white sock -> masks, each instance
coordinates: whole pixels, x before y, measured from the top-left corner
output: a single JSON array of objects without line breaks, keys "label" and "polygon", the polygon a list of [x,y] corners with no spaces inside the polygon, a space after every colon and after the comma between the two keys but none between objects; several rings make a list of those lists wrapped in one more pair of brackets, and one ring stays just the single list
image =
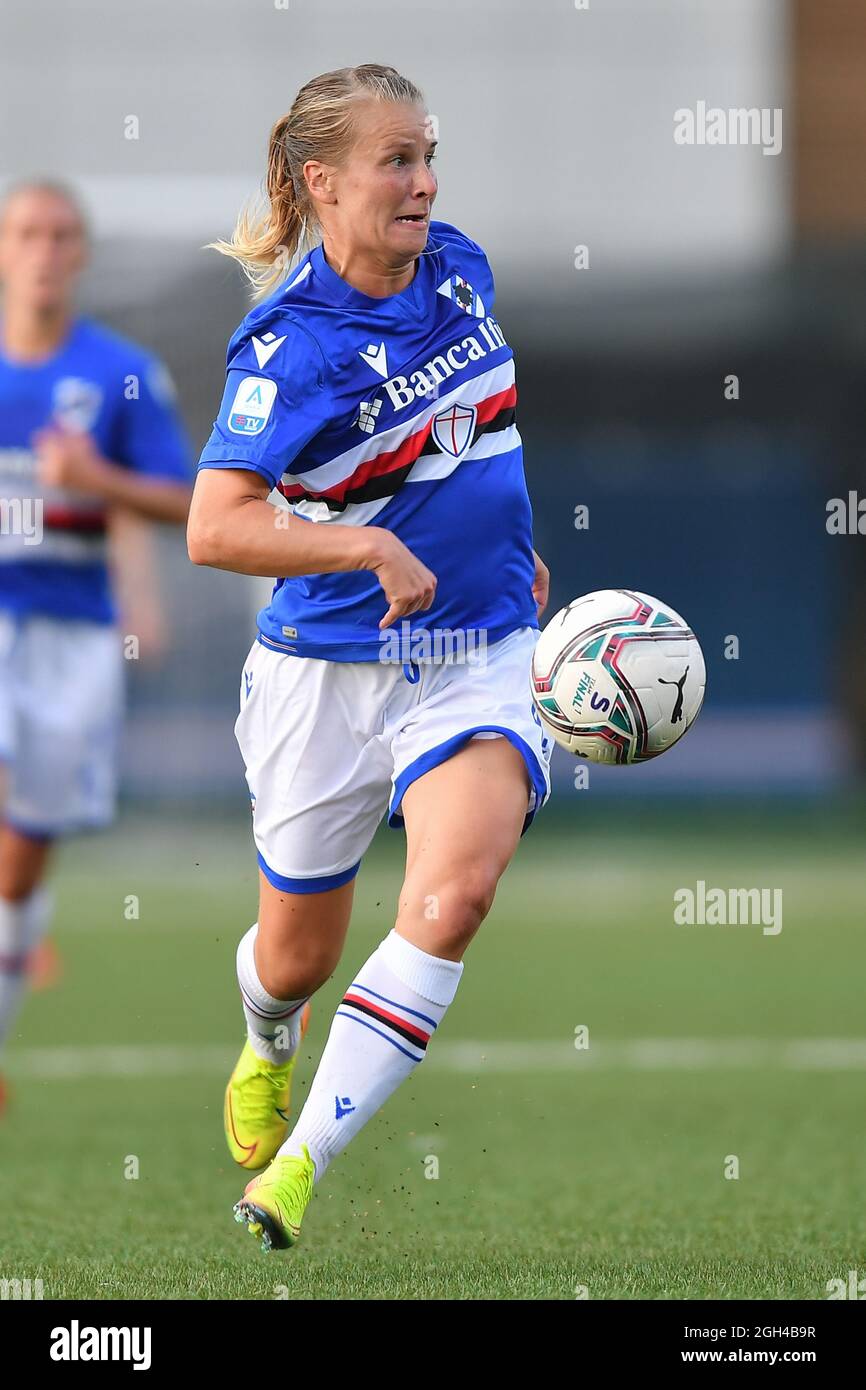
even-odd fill
[{"label": "white sock", "polygon": [[422,1060],[429,1040],[455,996],[464,964],[431,956],[392,930],[359,972],[337,1009],[322,1057],[297,1124],[278,1153],[301,1155],[301,1145],[306,1145],[315,1164],[317,1182],[329,1164]]},{"label": "white sock", "polygon": [[0,1046],[6,1041],[24,994],[26,983],[26,960],[29,953],[38,943],[44,933],[51,915],[51,897],[45,889],[39,887],[27,898],[14,902],[0,897]]},{"label": "white sock", "polygon": [[237,975],[250,1044],[258,1056],[275,1064],[287,1063],[296,1052],[301,1039],[301,1017],[306,998],[298,1000],[278,1000],[266,991],[259,980],[255,964],[254,947],[259,926],[256,922],[242,938],[237,951]]}]

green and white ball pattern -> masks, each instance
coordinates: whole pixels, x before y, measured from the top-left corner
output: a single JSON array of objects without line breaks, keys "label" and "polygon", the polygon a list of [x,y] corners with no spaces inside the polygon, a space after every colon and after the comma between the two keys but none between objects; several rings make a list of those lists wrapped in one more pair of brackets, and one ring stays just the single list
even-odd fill
[{"label": "green and white ball pattern", "polygon": [[541,720],[557,742],[572,754],[598,763],[627,764],[646,761],[671,748],[694,722],[703,702],[706,679],[705,661],[697,637],[677,611],[644,593],[623,589],[606,589],[578,598],[554,615],[542,631],[533,656],[531,679],[532,695]]}]

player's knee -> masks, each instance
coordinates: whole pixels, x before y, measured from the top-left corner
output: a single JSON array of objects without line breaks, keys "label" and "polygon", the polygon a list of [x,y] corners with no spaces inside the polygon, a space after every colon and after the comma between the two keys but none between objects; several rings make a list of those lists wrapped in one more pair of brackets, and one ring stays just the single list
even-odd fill
[{"label": "player's knee", "polygon": [[28,899],[38,886],[43,876],[48,849],[47,843],[40,841],[29,842],[22,837],[16,837],[14,841],[6,834],[0,847],[0,898],[8,902],[17,903]]},{"label": "player's knee", "polygon": [[491,909],[494,900],[500,873],[497,865],[476,864],[460,878],[458,889],[459,899],[463,905],[463,910],[468,919],[480,925]]},{"label": "player's knee", "polygon": [[[465,949],[489,912],[494,900],[499,874],[495,866],[482,863],[474,863],[456,871],[434,891],[424,895],[421,912],[424,922],[426,938],[435,944],[435,953],[449,953]],[[411,895],[406,895],[407,908],[411,906]]]},{"label": "player's knee", "polygon": [[31,890],[29,874],[23,872],[20,865],[6,861],[0,864],[0,898],[9,903],[17,903],[28,897]]},{"label": "player's knee", "polygon": [[339,955],[322,943],[310,942],[282,947],[278,942],[264,943],[261,939],[257,953],[257,971],[262,985],[275,999],[298,999],[310,997],[332,976],[339,960]]},{"label": "player's knee", "polygon": [[32,895],[35,885],[29,875],[7,873],[0,874],[0,899],[8,903],[16,905],[23,903]]}]

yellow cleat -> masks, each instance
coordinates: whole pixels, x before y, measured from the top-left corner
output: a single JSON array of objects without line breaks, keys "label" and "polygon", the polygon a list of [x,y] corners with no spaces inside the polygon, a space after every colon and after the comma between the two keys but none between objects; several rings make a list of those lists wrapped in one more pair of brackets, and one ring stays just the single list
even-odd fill
[{"label": "yellow cleat", "polygon": [[291,1155],[276,1157],[267,1169],[248,1184],[242,1197],[233,1209],[235,1220],[246,1225],[248,1230],[260,1243],[264,1254],[276,1249],[287,1249],[299,1240],[302,1217],[312,1195],[315,1173],[315,1168],[306,1145],[302,1145],[303,1157]]},{"label": "yellow cleat", "polygon": [[[224,1112],[225,1135],[230,1153],[236,1163],[247,1169],[263,1168],[272,1160],[287,1136],[289,1127],[291,1080],[300,1045],[292,1058],[287,1063],[273,1064],[257,1055],[247,1040],[225,1091]],[[310,1007],[308,1002],[304,1007],[301,1019],[301,1042],[309,1024]]]}]

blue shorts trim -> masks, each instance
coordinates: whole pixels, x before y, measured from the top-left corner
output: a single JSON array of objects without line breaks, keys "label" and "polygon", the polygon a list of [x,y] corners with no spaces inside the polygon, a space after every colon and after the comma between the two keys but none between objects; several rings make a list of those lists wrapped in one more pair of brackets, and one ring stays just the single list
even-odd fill
[{"label": "blue shorts trim", "polygon": [[14,816],[7,814],[3,814],[1,819],[3,824],[22,836],[40,843],[49,843],[66,833],[71,833],[64,828],[39,826],[19,820]]},{"label": "blue shorts trim", "polygon": [[265,877],[272,886],[286,892],[308,894],[326,891],[339,887],[352,880],[357,874],[360,867],[360,860],[350,868],[334,874],[310,878],[294,878],[280,875],[269,867],[259,851],[257,856],[259,865]]},{"label": "blue shorts trim", "polygon": [[28,820],[19,820],[18,817],[5,812],[0,817],[1,823],[31,840],[37,840],[47,845],[54,840],[60,840],[66,835],[85,835],[97,830],[107,830],[108,826],[113,826],[115,818],[114,813],[109,816],[96,816],[91,820],[68,820],[56,826],[37,826]]},{"label": "blue shorts trim", "polygon": [[546,780],[536,754],[523,738],[513,730],[500,725],[482,724],[460,732],[439,745],[426,751],[407,766],[396,779],[388,813],[388,826],[397,829],[402,828],[405,823],[399,809],[406,790],[423,774],[446,761],[478,732],[496,732],[506,737],[524,758],[535,793],[535,807],[527,814],[521,834],[525,833],[548,795]]}]

